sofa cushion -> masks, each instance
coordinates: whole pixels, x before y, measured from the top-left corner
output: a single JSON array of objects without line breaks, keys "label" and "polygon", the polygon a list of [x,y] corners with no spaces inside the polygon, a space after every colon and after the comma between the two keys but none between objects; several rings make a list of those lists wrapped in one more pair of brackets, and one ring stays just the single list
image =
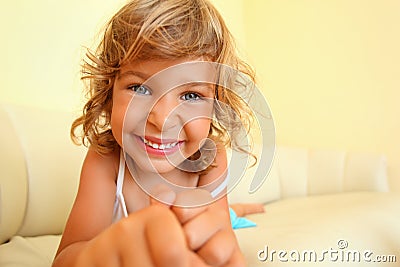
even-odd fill
[{"label": "sofa cushion", "polygon": [[[72,122],[73,118],[69,112],[16,106],[4,106],[15,130],[14,134],[19,141],[25,164],[23,168],[28,174],[22,181],[17,181],[17,177],[9,177],[8,183],[12,183],[17,187],[23,188],[26,183],[27,190],[24,203],[25,207],[23,221],[18,226],[18,235],[25,236],[34,236],[48,234],[60,234],[63,229],[77,189],[80,169],[83,159],[84,149],[73,144],[69,137],[69,126]],[[10,196],[9,202],[18,201],[25,196],[21,193]],[[14,216],[13,212],[7,216]],[[10,148],[8,152],[14,150]]]},{"label": "sofa cushion", "polygon": [[372,191],[385,192],[389,191],[389,188],[387,176],[387,166],[386,157],[382,155],[369,153],[353,153],[348,154],[346,165],[346,169],[344,177],[344,191]]},{"label": "sofa cushion", "polygon": [[308,177],[308,195],[337,193],[343,191],[343,176],[346,160],[346,153],[343,151],[319,150],[310,150],[309,154]]},{"label": "sofa cushion", "polygon": [[278,170],[280,181],[281,197],[282,199],[290,197],[301,197],[307,195],[308,169],[308,150],[304,148],[278,147],[275,154],[276,160],[278,166]]},{"label": "sofa cushion", "polygon": [[[299,198],[290,198],[265,205],[265,213],[249,215],[249,219],[257,223],[257,227],[235,230],[241,248],[246,258],[247,266],[359,266],[375,266],[373,262],[358,261],[352,262],[330,261],[326,256],[324,261],[300,261],[295,262],[289,258],[289,253],[315,251],[320,259],[323,252],[333,250],[340,251],[336,254],[341,256],[341,250],[345,253],[355,251],[363,252],[369,250],[373,252],[372,257],[379,255],[395,255],[398,261],[400,257],[399,251],[400,241],[400,195],[393,193],[367,192],[350,192],[327,195],[318,195]],[[288,252],[282,259],[287,259],[287,262],[280,261],[277,254],[280,250]],[[274,258],[271,262],[271,251],[275,250]],[[381,266],[394,266],[392,262]],[[265,255],[268,246],[269,258]],[[347,247],[340,248],[341,245],[347,245]]]},{"label": "sofa cushion", "polygon": [[329,194],[353,191],[387,192],[389,188],[387,175],[386,156],[379,154],[349,152],[324,149],[310,149],[295,147],[288,147],[278,146],[276,149],[274,160],[267,178],[260,188],[250,195],[249,190],[250,183],[257,168],[269,168],[270,166],[263,166],[257,165],[247,170],[242,178],[229,193],[228,197],[231,202],[258,202],[265,203],[280,199],[313,195]]},{"label": "sofa cushion", "polygon": [[242,202],[249,203],[266,203],[280,199],[280,184],[278,172],[276,164],[273,164],[270,169],[268,176],[264,182],[254,193],[250,193],[249,191],[252,178],[258,167],[262,167],[257,165],[249,168],[244,176],[231,190],[228,195],[229,202],[234,203],[238,203]]},{"label": "sofa cushion", "polygon": [[27,202],[27,191],[28,187],[27,180],[27,171],[23,152],[16,131],[7,111],[0,106],[0,120],[1,124],[0,139],[0,145],[1,149],[0,156],[0,216],[0,244],[4,242],[16,234],[22,224],[25,213],[25,206]]},{"label": "sofa cushion", "polygon": [[9,267],[50,267],[51,265],[60,241],[61,235],[44,235],[46,236],[34,237],[29,237],[25,238],[20,236],[16,236],[12,238],[9,242],[0,246],[0,266]]}]

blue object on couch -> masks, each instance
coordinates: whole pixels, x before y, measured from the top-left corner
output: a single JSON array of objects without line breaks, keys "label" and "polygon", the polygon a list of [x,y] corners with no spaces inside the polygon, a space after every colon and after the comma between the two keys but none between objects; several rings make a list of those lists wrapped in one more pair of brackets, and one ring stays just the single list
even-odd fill
[{"label": "blue object on couch", "polygon": [[231,224],[233,229],[238,229],[242,228],[255,227],[256,225],[257,224],[253,222],[246,218],[242,217],[238,217],[232,208],[229,208]]}]

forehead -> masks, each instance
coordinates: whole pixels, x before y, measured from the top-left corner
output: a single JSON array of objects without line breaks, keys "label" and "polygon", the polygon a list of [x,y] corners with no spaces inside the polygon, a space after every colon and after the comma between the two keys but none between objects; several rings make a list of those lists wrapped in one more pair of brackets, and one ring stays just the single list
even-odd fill
[{"label": "forehead", "polygon": [[161,71],[174,66],[180,64],[187,62],[189,62],[189,59],[179,59],[175,60],[135,60],[121,66],[119,73],[119,76],[122,76],[128,72],[129,73],[133,73],[142,74],[148,76],[145,78],[149,78],[155,74]]},{"label": "forehead", "polygon": [[193,83],[200,83],[215,84],[217,80],[217,68],[216,63],[207,61],[188,59],[178,59],[176,60],[146,60],[134,61],[121,67],[118,75],[118,79],[133,75],[141,79],[143,83],[151,87],[159,86],[173,88],[186,84]]}]

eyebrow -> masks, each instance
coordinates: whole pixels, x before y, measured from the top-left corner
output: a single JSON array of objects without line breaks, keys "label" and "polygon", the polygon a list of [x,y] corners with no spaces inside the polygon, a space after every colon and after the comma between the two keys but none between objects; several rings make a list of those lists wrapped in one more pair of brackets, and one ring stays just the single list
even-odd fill
[{"label": "eyebrow", "polygon": [[206,82],[200,82],[196,83],[189,83],[185,85],[189,88],[193,88],[193,90],[199,90],[203,92],[204,93],[213,93],[215,88],[214,89],[214,84]]},{"label": "eyebrow", "polygon": [[118,74],[117,79],[119,80],[127,76],[135,76],[140,78],[144,80],[146,80],[151,76],[147,74],[142,72],[129,70]]},{"label": "eyebrow", "polygon": [[190,82],[185,84],[183,84],[189,87],[199,87],[204,88],[213,89],[214,85],[213,83],[205,82]]}]

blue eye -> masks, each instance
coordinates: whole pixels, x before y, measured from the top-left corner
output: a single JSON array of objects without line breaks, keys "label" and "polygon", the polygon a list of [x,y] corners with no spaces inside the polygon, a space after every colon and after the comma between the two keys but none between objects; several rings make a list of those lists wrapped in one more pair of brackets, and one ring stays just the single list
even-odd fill
[{"label": "blue eye", "polygon": [[136,93],[144,95],[150,95],[151,93],[149,89],[144,85],[138,84],[130,86],[129,85],[129,89],[133,90]]},{"label": "blue eye", "polygon": [[183,100],[189,101],[193,101],[201,99],[201,96],[199,94],[192,92],[187,92],[189,93],[185,93],[182,97]]}]

